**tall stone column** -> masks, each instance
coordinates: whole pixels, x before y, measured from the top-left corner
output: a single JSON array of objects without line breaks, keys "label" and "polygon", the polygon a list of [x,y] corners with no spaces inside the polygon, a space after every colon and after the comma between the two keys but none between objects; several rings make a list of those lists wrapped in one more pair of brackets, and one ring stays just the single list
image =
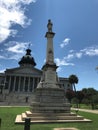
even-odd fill
[{"label": "tall stone column", "polygon": [[47,45],[46,58],[46,63],[49,64],[54,64],[54,55],[53,42],[53,38],[55,34],[56,33],[52,32],[52,25],[51,20],[48,20],[47,29],[48,27],[48,33],[47,31],[45,36],[47,39]]},{"label": "tall stone column", "polygon": [[38,86],[38,88],[42,87],[46,87],[49,88],[47,87],[52,88],[59,88],[58,82],[57,78],[58,79],[56,71],[57,67],[55,62],[54,61],[54,53],[53,42],[53,38],[55,34],[56,33],[52,32],[52,28],[53,24],[52,24],[51,20],[48,20],[48,22],[47,26],[48,30],[45,35],[46,39],[47,37],[47,42],[46,57],[46,61],[44,66],[43,64],[42,71],[43,69],[43,74],[41,80],[41,81]]}]

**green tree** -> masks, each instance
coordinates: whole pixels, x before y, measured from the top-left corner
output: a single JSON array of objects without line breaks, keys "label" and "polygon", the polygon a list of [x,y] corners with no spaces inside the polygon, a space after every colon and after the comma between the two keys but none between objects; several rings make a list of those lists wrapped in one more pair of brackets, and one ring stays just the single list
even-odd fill
[{"label": "green tree", "polygon": [[95,110],[97,108],[98,110],[98,94],[94,95],[93,94],[93,99]]},{"label": "green tree", "polygon": [[79,83],[78,82],[78,77],[77,76],[72,74],[72,75],[69,76],[69,81],[71,84],[76,94],[76,89],[75,84]]},{"label": "green tree", "polygon": [[74,99],[75,94],[73,90],[67,89],[66,94],[66,98],[69,100],[70,104],[73,97]]},{"label": "green tree", "polygon": [[81,91],[77,91],[77,97],[79,105],[80,108],[80,105],[84,97],[84,93]]},{"label": "green tree", "polygon": [[[97,97],[98,92],[93,88],[85,88],[83,89],[82,90],[83,94],[84,93],[86,101],[87,101],[89,101],[85,103],[87,104],[90,104],[93,110],[95,106],[95,104]],[[89,100],[87,100],[87,99],[88,99]],[[84,101],[85,101],[85,100],[84,99]]]},{"label": "green tree", "polygon": [[[78,82],[78,77],[77,76],[72,74],[72,75],[69,76],[69,82],[72,86],[74,91],[75,91],[75,96],[76,98],[77,99],[76,89],[75,84],[79,83]],[[78,102],[76,99],[76,107],[78,108]]]}]

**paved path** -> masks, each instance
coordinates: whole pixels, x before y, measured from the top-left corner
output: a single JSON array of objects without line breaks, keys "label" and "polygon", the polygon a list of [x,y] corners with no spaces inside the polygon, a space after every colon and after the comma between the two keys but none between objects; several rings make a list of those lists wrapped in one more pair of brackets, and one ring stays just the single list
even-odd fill
[{"label": "paved path", "polygon": [[[77,110],[82,111],[92,113],[98,114],[98,110],[94,110],[84,109],[79,109]],[[71,108],[72,110],[76,110],[76,108]]]},{"label": "paved path", "polygon": [[[94,110],[86,109],[79,109],[77,110],[82,111],[92,113],[98,114],[98,110]],[[0,104],[0,107],[30,107],[28,106],[1,106]],[[76,108],[71,108],[71,110],[76,110]]]}]

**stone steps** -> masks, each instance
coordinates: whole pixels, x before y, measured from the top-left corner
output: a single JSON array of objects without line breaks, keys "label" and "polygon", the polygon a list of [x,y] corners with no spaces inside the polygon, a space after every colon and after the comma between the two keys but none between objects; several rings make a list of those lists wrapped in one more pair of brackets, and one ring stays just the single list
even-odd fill
[{"label": "stone steps", "polygon": [[22,115],[17,115],[15,122],[16,124],[20,124],[25,122],[25,118],[30,118],[31,119],[31,123],[50,123],[65,122],[91,122],[91,120],[85,119],[81,116],[77,116],[76,114],[72,113],[65,113],[63,116],[63,113],[55,114],[54,113],[49,116],[49,113],[45,114],[39,113],[32,113],[29,111],[25,111],[27,112],[20,114]]},{"label": "stone steps", "polygon": [[69,110],[65,109],[66,110],[60,109],[61,110],[57,109],[47,109],[49,110],[45,109],[44,110],[42,109],[33,109],[32,111],[35,113],[58,113],[56,112],[61,113],[59,112],[63,113],[66,112],[64,113],[69,113]]},{"label": "stone steps", "polygon": [[58,114],[54,113],[56,114],[52,113],[51,114],[49,113],[44,114],[46,113],[32,113],[29,111],[24,112],[26,113],[22,113],[21,117],[22,115],[22,119],[24,122],[25,118],[29,117],[27,118],[31,118],[31,120],[83,120],[83,117],[81,116],[76,116],[76,114],[70,113],[58,113],[60,114],[56,113]]},{"label": "stone steps", "polygon": [[74,113],[32,113],[31,111],[27,111],[25,112],[28,117],[37,116],[43,116],[41,115],[46,116],[52,116],[50,115],[55,116],[76,116],[76,114]]},{"label": "stone steps", "polygon": [[[52,115],[48,116],[44,115],[46,116],[40,115],[36,116],[38,115],[30,117],[29,118],[33,121],[36,120],[34,121],[41,120],[83,120],[83,117],[81,116],[56,116]],[[27,113],[22,113],[22,120],[24,121],[26,117],[28,117],[26,114]]]},{"label": "stone steps", "polygon": [[[51,107],[53,106],[48,107],[44,106],[42,107],[38,107],[36,108],[35,106],[35,110],[66,110],[68,108],[66,107],[61,107],[63,106],[59,107],[55,106]],[[34,108],[33,109],[34,111]]]},{"label": "stone steps", "polygon": [[65,107],[69,107],[71,105],[69,103],[65,103],[65,101],[62,105],[62,103],[57,103],[55,102],[51,103],[53,102],[47,103],[42,103],[36,102],[32,102],[31,105],[33,107],[44,107],[44,106],[48,107],[52,106],[53,108],[53,106],[58,107],[64,106]]}]

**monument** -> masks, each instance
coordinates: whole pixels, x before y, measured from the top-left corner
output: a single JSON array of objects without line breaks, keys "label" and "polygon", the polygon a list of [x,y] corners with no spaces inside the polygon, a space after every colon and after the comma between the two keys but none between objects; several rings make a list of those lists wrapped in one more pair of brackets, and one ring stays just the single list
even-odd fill
[{"label": "monument", "polygon": [[47,25],[48,31],[45,36],[47,39],[47,46],[46,57],[46,61],[42,68],[43,73],[42,76],[41,80],[37,87],[35,94],[35,100],[32,102],[31,107],[31,112],[39,112],[48,113],[46,114],[51,113],[59,113],[68,112],[69,114],[70,110],[70,105],[67,101],[66,103],[65,92],[63,88],[60,88],[60,85],[58,79],[57,73],[56,71],[57,67],[55,63],[54,62],[54,55],[53,42],[53,38],[55,34],[56,33],[52,32],[52,25],[51,20],[49,20]]},{"label": "monument", "polygon": [[66,100],[64,88],[61,88],[60,84],[59,83],[58,76],[56,71],[57,67],[56,63],[54,61],[54,55],[53,42],[53,38],[55,34],[52,30],[52,28],[53,24],[52,24],[51,20],[48,20],[48,24],[47,25],[48,31],[47,31],[45,36],[47,39],[47,44],[46,57],[46,61],[42,68],[42,72],[43,72],[40,83],[38,84],[36,89],[35,92],[34,97],[30,106],[30,111],[25,111],[27,112],[20,114],[22,115],[17,115],[15,122],[16,123],[24,123],[26,117],[31,119],[31,123],[51,122],[68,122],[79,121],[83,121],[83,117],[79,116],[78,116],[75,114],[70,112],[70,103],[68,103],[67,98]]}]

